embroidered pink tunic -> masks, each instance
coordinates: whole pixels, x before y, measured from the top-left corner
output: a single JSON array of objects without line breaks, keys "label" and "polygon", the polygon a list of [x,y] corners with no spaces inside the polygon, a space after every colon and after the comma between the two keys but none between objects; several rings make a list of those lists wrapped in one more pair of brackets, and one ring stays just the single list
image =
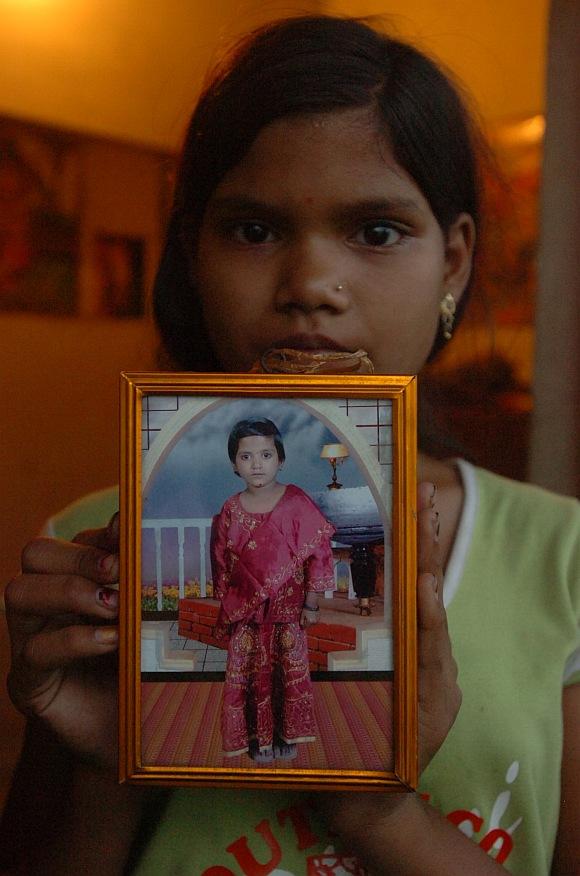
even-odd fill
[{"label": "embroidered pink tunic", "polygon": [[334,530],[305,492],[293,485],[289,485],[273,510],[267,513],[248,512],[242,506],[239,493],[228,499],[212,524],[211,553],[214,593],[221,601],[218,632],[229,640],[222,712],[222,732],[224,751],[232,755],[247,751],[251,744],[263,750],[278,740],[290,743],[315,739],[312,684],[310,679],[306,635],[299,622],[307,590],[320,592],[334,587],[333,561],[330,540]]}]

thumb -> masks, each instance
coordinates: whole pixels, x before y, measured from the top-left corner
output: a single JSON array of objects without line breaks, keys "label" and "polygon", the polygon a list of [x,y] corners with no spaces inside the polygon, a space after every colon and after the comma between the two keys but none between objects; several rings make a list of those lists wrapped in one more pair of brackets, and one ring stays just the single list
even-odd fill
[{"label": "thumb", "polygon": [[120,531],[119,522],[119,512],[117,511],[112,516],[107,526],[96,529],[89,529],[78,533],[72,540],[74,543],[96,547],[111,553],[117,553],[119,549],[119,535]]}]

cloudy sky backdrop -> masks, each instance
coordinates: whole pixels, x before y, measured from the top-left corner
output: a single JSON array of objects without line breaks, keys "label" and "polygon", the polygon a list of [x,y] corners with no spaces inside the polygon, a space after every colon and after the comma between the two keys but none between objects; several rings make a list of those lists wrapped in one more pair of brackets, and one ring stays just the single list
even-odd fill
[{"label": "cloudy sky backdrop", "polygon": [[[324,424],[298,403],[287,399],[252,399],[234,399],[196,420],[184,432],[151,480],[143,497],[143,517],[148,519],[171,518],[210,518],[219,511],[226,499],[244,488],[244,482],[233,473],[227,450],[228,436],[235,422],[250,417],[266,417],[272,420],[281,432],[287,458],[278,480],[283,483],[294,483],[311,494],[325,489],[331,478],[331,468],[329,462],[320,458],[321,445],[339,440]],[[177,532],[163,532],[162,552],[164,562],[163,581],[177,580]],[[143,580],[153,582],[155,578],[153,531],[143,531]],[[338,469],[339,481],[346,487],[364,486],[366,482],[354,460],[349,457]],[[188,530],[185,544],[186,578],[197,577],[199,544],[197,536]]]}]

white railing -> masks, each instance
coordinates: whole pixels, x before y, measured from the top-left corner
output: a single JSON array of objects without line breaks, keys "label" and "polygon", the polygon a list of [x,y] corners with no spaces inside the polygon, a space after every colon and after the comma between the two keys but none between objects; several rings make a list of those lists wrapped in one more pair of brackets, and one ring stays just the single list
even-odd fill
[{"label": "white railing", "polygon": [[[185,530],[190,529],[196,529],[199,533],[199,577],[200,597],[205,598],[207,594],[208,571],[206,562],[207,534],[212,524],[212,518],[167,518],[163,519],[143,519],[141,525],[143,529],[153,530],[155,542],[155,557],[157,608],[161,612],[163,605],[163,567],[162,544],[162,530],[177,529],[178,573],[178,587],[180,600],[185,597]],[[350,599],[354,598],[354,591],[350,567],[350,563],[341,557],[335,559],[334,565],[335,583],[335,589],[325,591],[325,598],[332,598],[334,590],[338,590],[338,568],[340,563],[346,563],[348,571],[348,595]]]},{"label": "white railing", "polygon": [[164,519],[143,519],[141,525],[143,529],[154,530],[157,603],[158,610],[162,610],[163,586],[162,530],[177,529],[178,577],[179,598],[185,598],[185,529],[196,529],[199,533],[199,576],[200,596],[206,597],[207,567],[206,559],[207,531],[211,528],[212,518],[192,518],[178,519],[166,518]]}]

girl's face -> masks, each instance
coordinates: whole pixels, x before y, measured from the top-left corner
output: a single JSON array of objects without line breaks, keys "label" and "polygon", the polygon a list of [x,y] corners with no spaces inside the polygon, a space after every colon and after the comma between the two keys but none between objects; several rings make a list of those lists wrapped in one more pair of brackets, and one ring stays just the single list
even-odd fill
[{"label": "girl's face", "polygon": [[265,490],[276,483],[276,478],[281,466],[273,436],[249,436],[240,439],[233,468],[245,482],[250,493],[256,490]]},{"label": "girl's face", "polygon": [[437,329],[440,299],[450,291],[458,301],[469,278],[473,240],[473,222],[462,213],[445,237],[423,195],[409,175],[396,163],[369,110],[356,109],[313,116],[280,119],[263,129],[242,161],[223,178],[208,204],[199,236],[195,271],[207,331],[215,353],[225,370],[247,371],[267,349],[278,346],[318,350],[367,350],[378,373],[417,373],[428,356]]}]

